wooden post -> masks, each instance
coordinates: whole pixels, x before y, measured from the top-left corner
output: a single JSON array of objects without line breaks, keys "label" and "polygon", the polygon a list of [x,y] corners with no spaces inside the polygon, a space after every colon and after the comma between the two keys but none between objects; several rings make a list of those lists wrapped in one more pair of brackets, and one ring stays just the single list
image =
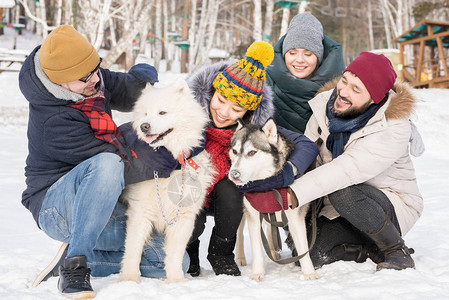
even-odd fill
[{"label": "wooden post", "polygon": [[417,82],[421,82],[421,76],[423,60],[424,52],[425,41],[423,39],[420,43],[419,54],[418,62],[416,70],[416,78]]},{"label": "wooden post", "polygon": [[[3,21],[2,17],[3,15],[3,8],[0,8],[0,25]],[[3,27],[0,27],[0,35],[3,35],[4,33]]]},{"label": "wooden post", "polygon": [[400,59],[400,63],[399,67],[400,71],[399,76],[401,80],[404,80],[405,65],[404,52],[404,47],[400,42],[399,44]]},{"label": "wooden post", "polygon": [[443,66],[444,74],[442,77],[449,77],[448,69],[447,64],[447,62],[444,53],[443,45],[441,37],[438,37],[436,38],[439,52],[440,60]]},{"label": "wooden post", "polygon": [[[184,41],[188,40],[188,36],[189,16],[190,4],[190,0],[186,0],[185,3],[183,14],[183,21],[182,36],[182,40],[185,40]],[[181,48],[181,73],[187,73],[188,71],[187,65],[188,55],[188,48],[184,49]]]}]

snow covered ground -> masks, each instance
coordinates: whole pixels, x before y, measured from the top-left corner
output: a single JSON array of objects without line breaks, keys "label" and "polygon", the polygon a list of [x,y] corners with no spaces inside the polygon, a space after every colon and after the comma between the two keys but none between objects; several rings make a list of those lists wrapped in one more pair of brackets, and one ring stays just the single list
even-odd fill
[{"label": "snow covered ground", "polygon": [[[298,267],[291,265],[281,266],[266,260],[266,278],[264,282],[258,283],[249,279],[251,266],[241,267],[242,277],[215,276],[206,258],[208,242],[213,221],[209,218],[206,231],[203,235],[200,251],[202,270],[201,276],[184,283],[165,284],[163,280],[143,278],[140,284],[128,282],[117,283],[118,275],[92,279],[92,284],[97,293],[97,299],[247,299],[445,299],[449,299],[449,228],[446,214],[449,210],[449,90],[430,89],[415,91],[420,100],[414,120],[422,135],[426,145],[426,152],[420,158],[413,158],[420,188],[425,201],[425,208],[421,218],[405,238],[407,245],[414,248],[415,270],[394,271],[386,270],[375,272],[375,264],[370,261],[360,264],[353,262],[337,262],[319,269],[320,280],[305,281]],[[62,299],[57,290],[57,278],[53,278],[34,289],[30,286],[34,278],[51,260],[61,244],[52,240],[38,229],[31,215],[21,204],[21,194],[25,187],[24,169],[27,152],[26,127],[27,121],[27,104],[18,87],[18,72],[5,72],[0,75],[0,236],[0,299]],[[18,39],[18,49],[30,50],[38,43],[32,35],[26,34]],[[161,73],[160,78],[162,85],[172,81],[179,74]],[[0,36],[0,48],[11,48],[11,36]],[[246,231],[246,252],[250,263],[251,259],[248,235]],[[119,115],[119,123],[127,119],[129,115]],[[283,256],[289,256],[289,251],[284,249]]]}]

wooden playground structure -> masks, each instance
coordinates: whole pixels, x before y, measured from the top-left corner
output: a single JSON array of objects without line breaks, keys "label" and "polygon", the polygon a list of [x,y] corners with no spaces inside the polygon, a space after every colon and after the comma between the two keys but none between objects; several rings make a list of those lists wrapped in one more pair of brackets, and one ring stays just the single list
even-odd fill
[{"label": "wooden playground structure", "polygon": [[[449,22],[443,22],[424,20],[392,41],[399,44],[400,63],[399,68],[399,77],[408,82],[413,86],[417,88],[449,88],[448,56],[449,40]],[[412,64],[406,64],[406,59],[404,50],[406,46],[411,46],[413,55]]]}]

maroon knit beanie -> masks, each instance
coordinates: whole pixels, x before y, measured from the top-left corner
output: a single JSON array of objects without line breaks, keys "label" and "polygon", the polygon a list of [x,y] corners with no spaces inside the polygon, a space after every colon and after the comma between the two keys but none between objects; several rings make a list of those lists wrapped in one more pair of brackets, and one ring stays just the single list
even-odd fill
[{"label": "maroon knit beanie", "polygon": [[393,88],[397,75],[389,59],[380,53],[380,55],[369,52],[363,52],[354,60],[353,60],[343,72],[349,71],[356,75],[361,80],[365,86],[376,104],[382,101],[389,90]]}]

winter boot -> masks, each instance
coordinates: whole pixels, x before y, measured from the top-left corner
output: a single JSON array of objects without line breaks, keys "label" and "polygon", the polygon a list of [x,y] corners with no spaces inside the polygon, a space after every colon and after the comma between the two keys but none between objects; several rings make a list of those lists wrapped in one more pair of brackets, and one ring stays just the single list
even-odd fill
[{"label": "winter boot", "polygon": [[74,299],[84,299],[96,297],[94,292],[90,283],[90,274],[91,270],[87,267],[86,256],[75,256],[70,258],[65,259],[62,264],[59,268],[59,275],[58,288],[60,293],[65,296]]},{"label": "winter boot", "polygon": [[188,254],[190,258],[190,263],[189,268],[187,272],[189,274],[193,277],[198,277],[200,274],[199,250],[199,245],[200,241],[197,239],[188,245],[187,249],[186,249]]},{"label": "winter boot", "polygon": [[415,268],[415,264],[411,256],[414,251],[406,246],[399,232],[390,219],[388,214],[385,223],[379,232],[371,234],[365,233],[369,238],[373,240],[378,247],[380,252],[384,254],[384,261],[377,264],[376,270],[389,269],[402,270],[408,268]]},{"label": "winter boot", "polygon": [[364,245],[342,244],[341,244],[332,248],[329,252],[329,256],[334,258],[337,260],[350,261],[354,261],[358,263],[360,263],[365,262],[368,257],[368,248]]},{"label": "winter boot", "polygon": [[42,271],[41,271],[33,282],[32,285],[34,287],[38,286],[41,282],[46,281],[50,278],[59,276],[59,267],[62,263],[67,255],[68,245],[67,243],[63,243],[59,249],[56,255],[47,267]]},{"label": "winter boot", "polygon": [[215,234],[215,231],[213,231],[211,237],[208,250],[208,254],[207,258],[211,265],[216,275],[220,275],[222,274],[236,276],[240,276],[241,273],[234,259],[234,255],[233,251],[235,246],[236,241],[236,237],[229,239],[222,238]]}]

